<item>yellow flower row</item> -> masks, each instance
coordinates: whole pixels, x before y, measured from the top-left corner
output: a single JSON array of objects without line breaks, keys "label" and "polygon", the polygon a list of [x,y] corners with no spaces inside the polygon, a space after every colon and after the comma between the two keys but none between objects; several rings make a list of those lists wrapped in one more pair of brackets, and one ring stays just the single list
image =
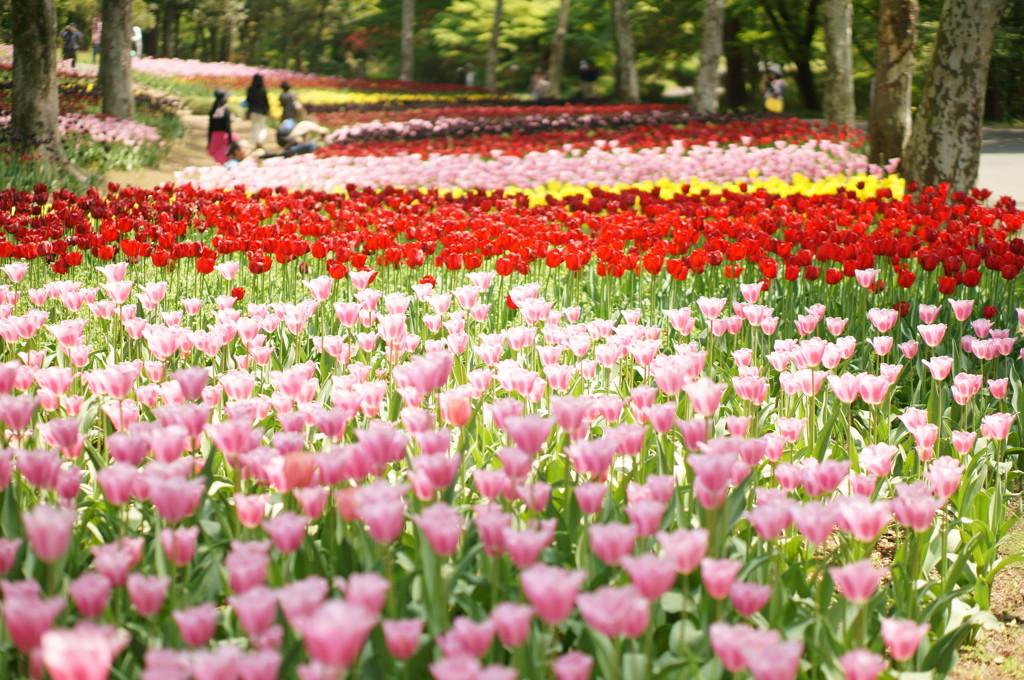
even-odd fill
[{"label": "yellow flower row", "polygon": [[[893,174],[882,178],[866,174],[850,176],[836,175],[814,181],[797,173],[790,183],[777,178],[760,179],[753,172],[750,182],[721,184],[699,180],[695,177],[687,182],[675,182],[667,179],[631,184],[617,184],[609,186],[588,185],[582,186],[565,184],[554,181],[532,188],[507,187],[504,193],[523,194],[529,197],[531,205],[542,205],[550,197],[561,200],[571,196],[581,196],[587,200],[591,198],[593,189],[599,189],[606,192],[617,193],[627,190],[658,191],[661,198],[667,200],[682,193],[685,185],[688,194],[698,194],[704,191],[717,195],[726,191],[737,193],[750,193],[762,190],[781,196],[800,194],[809,196],[834,194],[838,190],[842,189],[853,193],[862,200],[876,196],[881,189],[888,189],[897,200],[903,197],[905,190],[905,180]],[[466,193],[461,190],[452,190],[451,195],[458,197]]]},{"label": "yellow flower row", "polygon": [[[498,99],[507,99],[511,101],[513,97],[498,95],[491,93],[411,93],[389,92],[365,92],[312,88],[295,90],[298,99],[305,105],[330,106],[371,105],[375,104],[424,101],[431,102],[465,102],[469,104],[473,102]],[[280,120],[281,108],[277,97],[271,97],[271,116]]]}]

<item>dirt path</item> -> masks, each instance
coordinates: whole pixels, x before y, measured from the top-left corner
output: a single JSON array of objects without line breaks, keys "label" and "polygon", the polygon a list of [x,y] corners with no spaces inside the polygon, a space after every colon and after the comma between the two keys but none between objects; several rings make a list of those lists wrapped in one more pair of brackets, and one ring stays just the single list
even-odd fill
[{"label": "dirt path", "polygon": [[[178,113],[186,129],[184,136],[173,142],[168,154],[156,168],[142,168],[129,171],[113,171],[107,175],[108,181],[124,185],[131,185],[149,189],[174,180],[174,173],[189,167],[213,166],[215,162],[206,150],[208,117],[185,112]],[[251,126],[248,121],[236,119],[232,122],[232,130],[245,138],[249,136]]]},{"label": "dirt path", "polygon": [[[208,120],[206,116],[196,115],[184,109],[178,112],[185,129],[185,134],[179,139],[173,141],[167,154],[157,167],[140,168],[128,171],[118,170],[108,173],[106,179],[110,182],[150,189],[168,182],[174,182],[174,173],[189,167],[198,167],[214,165],[215,161],[206,151]],[[232,130],[245,138],[250,137],[251,125],[245,118],[235,117],[232,122]],[[158,89],[136,83],[135,90],[149,93],[155,96],[173,99],[177,99]],[[76,69],[85,74],[94,76],[98,74],[98,68],[95,64],[79,63]]]}]

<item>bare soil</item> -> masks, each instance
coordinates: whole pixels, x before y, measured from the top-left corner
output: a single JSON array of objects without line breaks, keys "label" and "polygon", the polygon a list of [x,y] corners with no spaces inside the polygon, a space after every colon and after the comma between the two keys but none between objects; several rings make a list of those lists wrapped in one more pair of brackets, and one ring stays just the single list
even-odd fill
[{"label": "bare soil", "polygon": [[[957,667],[949,676],[950,680],[1024,680],[1024,567],[1013,565],[1000,572],[994,580],[991,598],[991,611],[999,620],[999,626],[990,630],[982,630],[973,642],[961,650]],[[1008,555],[1024,551],[1024,523],[1018,523],[1001,548],[1001,554]]]}]

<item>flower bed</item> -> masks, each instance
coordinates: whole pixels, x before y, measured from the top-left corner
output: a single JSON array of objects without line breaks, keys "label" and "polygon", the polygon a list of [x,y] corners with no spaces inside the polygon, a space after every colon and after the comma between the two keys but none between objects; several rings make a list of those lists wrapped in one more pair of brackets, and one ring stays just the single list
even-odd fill
[{"label": "flower bed", "polygon": [[957,649],[986,621],[994,578],[1020,556],[998,557],[1020,494],[1024,376],[1020,346],[1024,215],[1011,200],[913,186],[864,160],[859,133],[783,119],[694,122],[675,109],[595,108],[576,121],[568,111],[527,108],[508,117],[492,112],[349,128],[346,140],[314,156],[187,172],[193,182],[147,190],[110,185],[108,193],[0,190],[0,362],[0,669],[5,677],[47,673],[55,680],[133,677],[152,679],[555,678],[559,680],[748,676],[756,680],[942,676],[955,664]]},{"label": "flower bed", "polygon": [[[985,617],[1006,504],[1018,474],[1008,453],[1019,446],[1020,369],[1013,329],[1024,313],[1000,305],[1003,278],[984,273],[962,300],[938,295],[926,262],[938,250],[962,262],[1020,255],[1020,212],[930,191],[918,200],[751,196],[656,198],[615,195],[525,212],[516,198],[439,199],[427,213],[423,194],[360,191],[348,199],[319,194],[203,192],[186,188],[153,192],[126,189],[106,197],[4,193],[6,232],[38,252],[35,262],[4,265],[0,328],[9,362],[0,367],[2,519],[0,548],[7,671],[39,663],[58,679],[73,664],[149,677],[200,678],[213,667],[251,678],[424,677],[670,677],[748,672],[757,680],[829,673],[871,679],[886,667],[940,673],[953,664],[953,651]],[[326,229],[339,247],[384,248],[380,220],[391,213],[394,233],[434,244],[438,267],[353,270],[335,282],[326,259],[302,257],[292,246]],[[567,223],[546,237],[596,260],[576,266],[514,267],[448,259],[472,238],[539,257],[544,235],[514,221],[559,216]],[[602,263],[627,243],[685,244],[689,234],[704,247],[688,256],[695,273],[682,284],[647,263],[601,278]],[[720,229],[772,253],[844,259],[839,275],[774,281],[719,236]],[[220,254],[203,275],[155,256],[178,241]],[[131,264],[80,250],[91,228],[108,243],[137,234],[120,245]],[[53,281],[46,260],[77,254],[74,279]],[[870,561],[881,535],[895,549],[890,567]],[[260,233],[278,239],[278,250],[261,250]],[[828,225],[841,205],[851,223]],[[595,224],[572,227],[570,209]],[[689,226],[669,229],[668,209]]]}]

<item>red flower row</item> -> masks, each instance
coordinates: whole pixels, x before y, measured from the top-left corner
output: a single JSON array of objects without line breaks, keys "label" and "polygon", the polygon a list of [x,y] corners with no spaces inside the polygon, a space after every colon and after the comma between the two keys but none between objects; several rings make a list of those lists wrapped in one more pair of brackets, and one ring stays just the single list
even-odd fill
[{"label": "red flower row", "polygon": [[437,267],[473,270],[491,261],[499,274],[525,273],[536,265],[577,271],[591,266],[602,276],[644,271],[681,278],[723,265],[727,276],[736,277],[747,267],[765,278],[808,279],[835,283],[886,260],[896,273],[898,286],[911,287],[921,272],[937,271],[939,287],[948,295],[959,285],[976,286],[985,269],[1012,280],[1024,269],[1024,240],[1012,235],[1024,225],[1024,214],[1007,198],[990,207],[981,204],[989,192],[949,193],[946,187],[924,189],[918,199],[881,196],[865,201],[843,192],[827,196],[777,196],[766,193],[678,196],[666,201],[649,191],[596,192],[588,202],[579,196],[532,207],[524,196],[472,193],[456,200],[433,192],[349,188],[349,196],[319,192],[199,190],[189,185],[148,190],[112,187],[107,197],[93,190],[81,196],[67,191],[0,192],[0,226],[9,237],[0,243],[0,257],[22,259],[46,258],[58,274],[83,263],[83,253],[102,260],[148,258],[159,268],[192,259],[200,272],[209,273],[219,257],[243,255],[254,275],[307,256],[325,261],[329,273],[340,279],[351,267]]},{"label": "red flower row", "polygon": [[319,157],[340,156],[368,156],[381,157],[402,154],[468,154],[487,156],[499,151],[504,155],[522,156],[530,152],[572,148],[583,149],[592,147],[599,139],[619,147],[632,149],[668,146],[676,142],[687,148],[697,145],[743,143],[765,146],[779,142],[803,143],[812,140],[848,141],[856,145],[864,143],[864,132],[850,128],[825,127],[794,118],[767,118],[758,120],[735,120],[712,123],[693,121],[682,124],[641,125],[614,129],[582,129],[539,132],[518,131],[508,134],[487,134],[464,137],[441,136],[414,140],[362,140],[339,142],[316,152]]}]

